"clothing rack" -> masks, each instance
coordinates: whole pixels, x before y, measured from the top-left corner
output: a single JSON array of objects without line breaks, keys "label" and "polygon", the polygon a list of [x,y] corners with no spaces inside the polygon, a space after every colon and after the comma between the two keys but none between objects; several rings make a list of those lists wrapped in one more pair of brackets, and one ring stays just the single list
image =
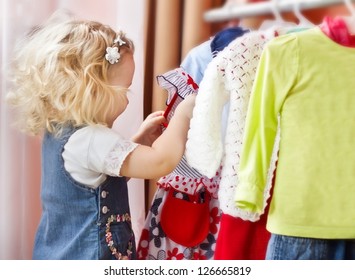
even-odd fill
[{"label": "clothing rack", "polygon": [[276,10],[279,12],[289,12],[294,10],[296,4],[300,10],[304,10],[318,8],[335,5],[345,4],[344,0],[280,0],[278,1],[269,1],[253,3],[245,4],[228,4],[228,2],[220,8],[213,9],[206,12],[204,16],[205,21],[210,22],[214,22],[247,17],[260,15],[271,14]]}]

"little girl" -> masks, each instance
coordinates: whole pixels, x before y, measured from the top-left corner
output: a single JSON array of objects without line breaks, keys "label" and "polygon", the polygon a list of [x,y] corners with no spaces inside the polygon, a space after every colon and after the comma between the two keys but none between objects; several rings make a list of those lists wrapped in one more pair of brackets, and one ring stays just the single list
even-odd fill
[{"label": "little girl", "polygon": [[[194,97],[186,99],[178,107],[166,130],[161,135],[161,125],[166,121],[162,112],[155,112],[148,116],[132,140],[124,139],[111,128],[115,119],[124,112],[128,103],[126,94],[132,82],[134,72],[133,43],[120,31],[116,32],[108,26],[93,21],[79,20],[66,16],[53,15],[43,26],[36,27],[18,46],[15,53],[13,79],[14,87],[7,97],[8,101],[18,109],[20,123],[24,130],[34,135],[43,135],[42,150],[42,180],[41,185],[42,215],[36,236],[33,254],[34,259],[136,259],[135,239],[131,226],[126,177],[151,179],[163,176],[171,172],[182,158],[194,102]],[[170,149],[173,142],[175,149]]]}]

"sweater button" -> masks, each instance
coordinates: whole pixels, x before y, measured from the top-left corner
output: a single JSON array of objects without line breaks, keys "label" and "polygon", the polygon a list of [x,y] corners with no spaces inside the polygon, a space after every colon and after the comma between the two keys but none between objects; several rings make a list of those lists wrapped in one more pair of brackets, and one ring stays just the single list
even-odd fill
[{"label": "sweater button", "polygon": [[102,191],[101,193],[101,197],[104,198],[106,198],[108,193],[106,191]]}]

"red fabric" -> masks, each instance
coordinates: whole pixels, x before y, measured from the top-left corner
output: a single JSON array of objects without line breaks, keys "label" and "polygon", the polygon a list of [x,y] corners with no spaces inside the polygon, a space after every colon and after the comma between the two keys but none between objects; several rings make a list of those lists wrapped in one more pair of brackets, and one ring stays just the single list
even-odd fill
[{"label": "red fabric", "polygon": [[198,194],[195,196],[189,196],[189,201],[175,197],[174,193],[178,191],[171,187],[161,212],[161,226],[167,236],[176,243],[188,247],[192,247],[196,246],[206,239],[209,232],[210,224],[210,212],[209,208],[210,196],[208,192],[204,192],[204,197],[202,203]]},{"label": "red fabric", "polygon": [[222,213],[221,218],[219,234],[217,239],[214,260],[264,260],[266,255],[267,246],[271,235],[271,233],[267,231],[266,226],[269,209],[276,177],[276,168],[273,175],[272,186],[270,192],[270,197],[268,200],[264,213],[257,222],[244,221],[240,218],[235,217]]},{"label": "red fabric", "polygon": [[245,221],[239,218],[236,218],[226,214],[222,214],[221,219],[220,229],[217,241],[214,259],[217,260],[265,260],[267,245],[271,234],[266,229],[266,225],[267,213],[264,213],[258,222],[253,222]]},{"label": "red fabric", "polygon": [[355,36],[350,34],[348,30],[347,26],[344,20],[340,17],[332,18],[328,16],[326,16],[323,20],[322,24],[320,26],[321,30],[331,39],[337,43],[344,46],[349,47],[355,47]]}]

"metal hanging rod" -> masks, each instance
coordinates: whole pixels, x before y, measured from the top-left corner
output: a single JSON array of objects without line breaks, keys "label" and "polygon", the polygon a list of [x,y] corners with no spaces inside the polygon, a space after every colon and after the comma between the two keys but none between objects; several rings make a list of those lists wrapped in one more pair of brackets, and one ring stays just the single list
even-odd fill
[{"label": "metal hanging rod", "polygon": [[210,22],[214,22],[246,17],[269,14],[273,13],[275,6],[279,12],[289,12],[294,10],[295,1],[298,1],[299,9],[305,10],[310,9],[318,8],[335,5],[344,4],[346,3],[342,0],[282,0],[278,1],[269,1],[246,4],[239,4],[241,5],[227,3],[220,8],[213,9],[206,12],[204,16],[205,21]]}]

